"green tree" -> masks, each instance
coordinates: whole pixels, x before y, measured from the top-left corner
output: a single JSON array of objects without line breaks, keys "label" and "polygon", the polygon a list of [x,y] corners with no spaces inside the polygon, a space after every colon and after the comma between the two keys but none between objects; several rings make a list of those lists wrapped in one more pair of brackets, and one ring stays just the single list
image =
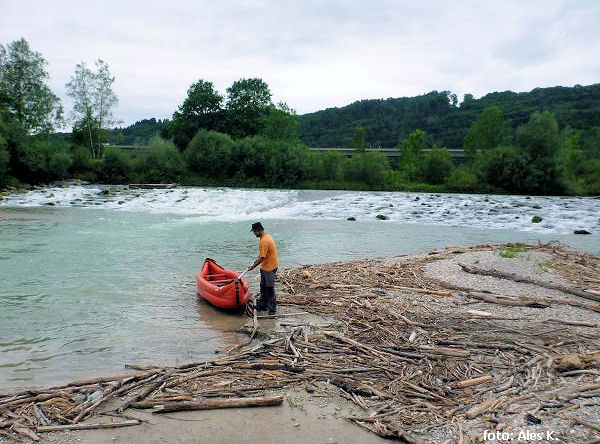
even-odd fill
[{"label": "green tree", "polygon": [[4,139],[9,158],[8,169],[11,175],[20,180],[26,181],[30,172],[26,161],[27,155],[30,148],[30,138],[21,124],[15,117],[7,114],[4,119],[0,118],[0,135]]},{"label": "green tree", "polygon": [[354,131],[352,138],[351,145],[357,151],[355,152],[360,152],[364,153],[366,148],[365,135],[366,134],[365,129],[361,126],[357,126]]},{"label": "green tree", "polygon": [[200,79],[199,81],[191,85],[188,89],[186,98],[183,103],[173,115],[172,120],[165,126],[161,133],[166,138],[171,138],[177,147],[183,151],[199,129],[214,130],[218,130],[222,128],[222,122],[224,116],[222,106],[223,102],[223,98],[214,88],[213,83]]},{"label": "green tree", "polygon": [[420,174],[423,181],[432,184],[444,184],[453,171],[454,167],[449,151],[444,148],[434,148],[424,156]]},{"label": "green tree", "polygon": [[228,133],[237,138],[242,138],[248,136],[259,134],[263,128],[264,122],[264,118],[269,112],[272,106],[271,99],[271,93],[267,84],[261,78],[243,78],[233,83],[227,90],[227,100],[226,107],[228,126]]},{"label": "green tree", "polygon": [[532,188],[526,191],[540,193],[551,193],[560,192],[560,184],[555,157],[559,148],[559,137],[558,124],[554,116],[550,112],[536,113],[532,114],[529,122],[519,127],[516,134],[517,146],[530,167],[529,180]]},{"label": "green tree", "polygon": [[72,163],[70,169],[71,173],[79,177],[83,178],[92,168],[92,160],[90,150],[86,146],[78,145],[77,144],[72,146],[71,151],[71,155]]},{"label": "green tree", "polygon": [[[0,128],[0,187],[6,184],[8,180],[9,165],[10,159],[10,154],[8,150],[8,144],[6,140],[2,135],[2,129]],[[4,124],[1,119],[0,121],[0,127]]]},{"label": "green tree", "polygon": [[319,178],[320,179],[332,181],[339,180],[343,166],[345,160],[344,155],[338,152],[325,152],[319,155],[321,162],[321,168]]},{"label": "green tree", "polygon": [[29,134],[51,133],[55,127],[62,124],[62,107],[58,98],[54,95],[46,84],[50,76],[45,69],[47,63],[40,53],[32,51],[25,39],[21,38],[7,45],[0,45],[0,109],[5,108],[22,126]]},{"label": "green tree", "polygon": [[128,155],[118,148],[110,147],[105,150],[102,160],[100,175],[101,180],[105,183],[114,184],[123,184],[129,182],[131,171]]},{"label": "green tree", "polygon": [[[67,93],[73,100],[72,118],[82,125],[89,126],[89,131],[91,135],[93,125],[97,124],[101,132],[117,123],[113,115],[113,109],[118,104],[118,99],[112,88],[115,78],[110,73],[108,64],[99,58],[95,63],[95,71],[86,67],[84,61],[76,65],[76,69],[70,80],[66,85]],[[98,158],[102,157],[102,145],[90,136],[89,144],[93,157]]]},{"label": "green tree", "polygon": [[233,165],[232,158],[232,154],[234,146],[234,142],[229,135],[212,131],[208,131],[201,128],[190,142],[184,153],[184,158],[188,167],[192,172],[209,177],[225,177],[230,173]]},{"label": "green tree", "polygon": [[356,153],[348,160],[344,166],[343,176],[345,180],[358,182],[362,182],[372,189],[382,187],[385,180],[385,173],[389,166],[387,158],[384,154],[376,152],[369,152],[365,153]]},{"label": "green tree", "polygon": [[472,169],[465,167],[457,167],[452,173],[448,179],[447,182],[448,189],[452,191],[473,192],[478,190],[482,188],[481,184],[477,175]]},{"label": "green tree", "polygon": [[86,107],[86,116],[74,123],[72,131],[72,141],[77,145],[87,146],[93,158],[97,157],[96,147],[100,146],[104,139],[99,121],[93,116],[93,112],[91,106]]},{"label": "green tree", "polygon": [[158,136],[154,136],[149,142],[147,154],[140,163],[139,173],[141,182],[164,183],[179,181],[185,169],[185,164],[181,153],[172,142],[163,139]]},{"label": "green tree", "polygon": [[502,109],[492,106],[485,109],[471,127],[465,137],[464,142],[464,148],[465,154],[469,160],[473,160],[478,152],[495,148],[501,145],[505,145],[509,140],[511,132],[510,123],[503,119]]},{"label": "green tree", "polygon": [[399,148],[400,161],[399,162],[400,169],[409,180],[416,180],[419,174],[423,158],[423,150],[428,147],[427,135],[423,130],[418,129],[409,134],[409,135],[401,144]]},{"label": "green tree", "polygon": [[496,188],[511,193],[517,193],[530,192],[535,190],[536,186],[535,182],[531,175],[531,170],[527,156],[524,156],[522,152],[515,147],[511,146],[505,146],[492,149],[485,152],[478,156],[475,163],[474,169],[480,172],[484,181]]},{"label": "green tree", "polygon": [[291,109],[286,103],[280,102],[275,106],[271,106],[268,113],[263,119],[263,122],[261,126],[260,135],[270,140],[289,141],[298,141],[298,118],[295,110]]}]

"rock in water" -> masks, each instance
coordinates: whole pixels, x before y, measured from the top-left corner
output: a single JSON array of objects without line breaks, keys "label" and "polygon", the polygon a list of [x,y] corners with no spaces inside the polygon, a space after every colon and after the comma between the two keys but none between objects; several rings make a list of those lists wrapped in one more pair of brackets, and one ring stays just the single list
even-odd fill
[{"label": "rock in water", "polygon": [[584,229],[576,229],[575,231],[574,229],[574,234],[578,234],[587,235],[592,233]]},{"label": "rock in water", "polygon": [[386,220],[390,219],[388,217],[384,215],[379,214],[375,216],[377,217],[376,218],[380,220]]},{"label": "rock in water", "polygon": [[356,218],[354,217],[348,217],[347,220],[350,221],[356,221]]},{"label": "rock in water", "polygon": [[542,217],[535,215],[537,216],[533,216],[531,222],[534,223],[539,223],[543,220]]}]

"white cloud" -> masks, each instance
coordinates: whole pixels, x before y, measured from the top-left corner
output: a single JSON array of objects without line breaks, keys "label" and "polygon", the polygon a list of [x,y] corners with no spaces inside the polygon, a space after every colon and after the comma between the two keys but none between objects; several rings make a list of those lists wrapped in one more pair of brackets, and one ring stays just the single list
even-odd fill
[{"label": "white cloud", "polygon": [[201,78],[212,81],[222,93],[237,78],[260,76],[270,85],[275,101],[283,100],[302,113],[334,106],[342,106],[356,100],[417,95],[436,89],[479,95],[498,90],[529,90],[538,86],[587,84],[599,82],[600,62],[595,55],[600,51],[600,3],[563,0],[484,2],[472,0],[451,3],[444,1],[316,1],[195,1],[161,2],[154,0],[131,2],[117,1],[91,2],[68,0],[45,2],[30,0],[0,0],[0,42],[6,43],[24,36],[48,61],[52,90],[65,99],[65,85],[77,63],[83,60],[91,64],[97,57],[107,61],[116,77],[115,88],[120,101],[116,114],[127,123],[148,117],[168,118],[182,101],[190,84]]}]

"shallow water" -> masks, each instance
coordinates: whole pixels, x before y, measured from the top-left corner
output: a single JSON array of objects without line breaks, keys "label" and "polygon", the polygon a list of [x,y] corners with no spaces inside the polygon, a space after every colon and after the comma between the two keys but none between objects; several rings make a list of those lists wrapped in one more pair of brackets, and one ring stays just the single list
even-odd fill
[{"label": "shallow water", "polygon": [[[600,254],[600,200],[588,198],[450,195],[434,195],[422,193],[378,193],[180,188],[172,190],[121,190],[112,195],[101,194],[101,186],[46,190],[11,196],[0,203],[0,383],[1,388],[50,384],[111,372],[121,372],[125,363],[169,363],[214,357],[214,351],[241,339],[237,332],[244,318],[225,314],[196,299],[194,276],[205,257],[211,257],[229,268],[241,270],[255,258],[257,240],[249,231],[250,223],[260,219],[278,241],[282,268],[308,263],[402,254],[453,245],[470,245],[487,242],[557,240],[581,250]],[[574,228],[584,228],[595,234],[584,236],[571,234]],[[532,215],[541,215],[542,224],[531,224]],[[376,220],[376,214],[386,215],[390,220]],[[357,221],[346,221],[352,215]]]}]

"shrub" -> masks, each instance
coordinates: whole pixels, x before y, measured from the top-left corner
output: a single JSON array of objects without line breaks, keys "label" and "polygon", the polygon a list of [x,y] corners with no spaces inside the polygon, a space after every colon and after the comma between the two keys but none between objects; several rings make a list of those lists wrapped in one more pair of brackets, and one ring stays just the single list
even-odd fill
[{"label": "shrub", "polygon": [[421,167],[420,175],[424,182],[431,184],[444,184],[452,172],[454,168],[449,151],[443,148],[434,148],[424,156],[423,163]]},{"label": "shrub", "polygon": [[128,183],[131,171],[128,156],[121,150],[117,148],[112,148],[110,147],[105,150],[103,157],[100,173],[100,178],[104,183],[117,184]]},{"label": "shrub", "polygon": [[470,192],[478,190],[480,188],[480,184],[477,176],[474,171],[469,168],[465,167],[459,167],[454,170],[448,179],[447,182],[448,189],[454,191],[465,191]]},{"label": "shrub", "polygon": [[150,139],[147,155],[138,161],[136,168],[140,181],[157,183],[174,182],[179,181],[185,169],[185,165],[183,157],[172,142],[163,139],[157,136]]},{"label": "shrub", "polygon": [[234,143],[230,136],[226,134],[200,129],[189,143],[184,153],[184,157],[188,167],[192,172],[215,177],[223,177],[229,174],[232,169],[232,156]]}]

